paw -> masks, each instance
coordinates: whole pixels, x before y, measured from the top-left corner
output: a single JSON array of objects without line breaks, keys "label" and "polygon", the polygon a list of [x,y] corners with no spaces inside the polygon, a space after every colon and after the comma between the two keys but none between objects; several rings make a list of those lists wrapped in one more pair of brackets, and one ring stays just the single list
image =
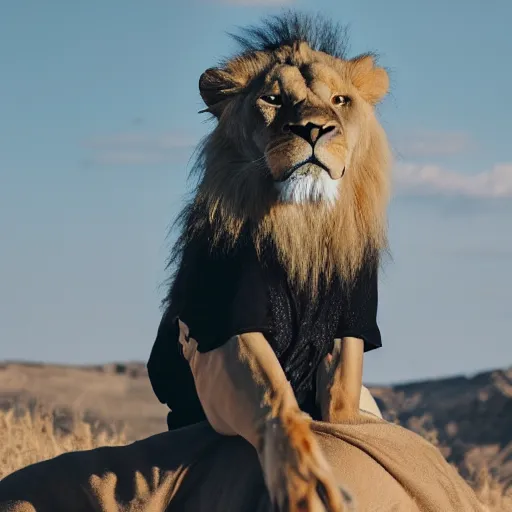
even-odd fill
[{"label": "paw", "polygon": [[310,428],[310,419],[302,413],[295,412],[269,421],[265,427],[262,451],[260,455],[266,483],[274,510],[281,512],[347,512],[353,510],[350,496],[340,488]]}]

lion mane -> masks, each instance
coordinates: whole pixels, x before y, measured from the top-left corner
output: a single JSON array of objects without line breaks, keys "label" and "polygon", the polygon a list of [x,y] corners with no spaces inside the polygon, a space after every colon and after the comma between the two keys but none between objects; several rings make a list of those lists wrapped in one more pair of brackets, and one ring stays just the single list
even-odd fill
[{"label": "lion mane", "polygon": [[[183,209],[176,222],[181,233],[173,249],[169,265],[179,264],[184,250],[194,238],[207,236],[211,246],[234,247],[244,232],[249,234],[259,256],[264,258],[266,243],[271,243],[291,280],[300,286],[310,286],[314,292],[321,277],[329,280],[335,273],[349,284],[365,261],[370,259],[378,265],[387,246],[387,230],[386,211],[389,195],[390,153],[385,133],[375,117],[373,107],[388,90],[388,77],[383,68],[376,66],[373,53],[346,60],[347,32],[344,27],[321,18],[290,12],[284,15],[267,18],[261,27],[254,26],[232,36],[241,48],[237,54],[201,75],[199,86],[201,95],[207,106],[202,112],[209,112],[217,122],[216,128],[199,144],[191,175],[196,176],[197,183],[192,200]],[[264,157],[252,150],[251,129],[254,125],[255,112],[243,99],[255,94],[258,86],[277,63],[285,63],[299,67],[313,62],[335,69],[366,99],[364,107],[358,110],[355,121],[360,128],[349,166],[343,178],[343,191],[333,205],[320,202],[285,204],[277,200],[275,187]]]}]

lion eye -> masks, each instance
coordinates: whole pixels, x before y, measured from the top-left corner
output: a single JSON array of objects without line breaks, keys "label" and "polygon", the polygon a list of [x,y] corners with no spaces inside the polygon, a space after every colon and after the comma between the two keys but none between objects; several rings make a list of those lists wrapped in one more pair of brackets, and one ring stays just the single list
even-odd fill
[{"label": "lion eye", "polygon": [[261,100],[266,103],[273,106],[281,106],[282,102],[281,97],[280,95],[264,95],[260,97]]},{"label": "lion eye", "polygon": [[343,106],[347,105],[351,102],[351,98],[349,96],[343,95],[336,95],[331,98],[331,100],[332,104],[336,106]]}]

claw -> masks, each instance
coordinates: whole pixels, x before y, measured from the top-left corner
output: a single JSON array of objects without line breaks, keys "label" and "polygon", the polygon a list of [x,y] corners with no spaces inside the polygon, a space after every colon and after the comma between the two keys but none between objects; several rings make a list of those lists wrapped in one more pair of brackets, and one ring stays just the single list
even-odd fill
[{"label": "claw", "polygon": [[354,501],[352,497],[342,486],[338,487],[343,500],[347,508],[347,512],[354,512],[355,508]]},{"label": "claw", "polygon": [[316,491],[321,501],[327,509],[329,505],[329,496],[327,491],[325,487],[322,482],[318,481],[316,485]]}]

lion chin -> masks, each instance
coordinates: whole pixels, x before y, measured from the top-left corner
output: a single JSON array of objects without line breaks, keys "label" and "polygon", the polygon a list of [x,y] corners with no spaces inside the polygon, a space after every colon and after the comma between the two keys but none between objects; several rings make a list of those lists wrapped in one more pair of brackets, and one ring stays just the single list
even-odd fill
[{"label": "lion chin", "polygon": [[279,181],[275,183],[278,193],[279,200],[284,203],[302,204],[311,203],[319,203],[321,202],[330,206],[334,205],[339,195],[340,185],[341,180],[332,179],[327,171],[321,167],[313,163],[307,163],[297,168],[285,181]]}]

